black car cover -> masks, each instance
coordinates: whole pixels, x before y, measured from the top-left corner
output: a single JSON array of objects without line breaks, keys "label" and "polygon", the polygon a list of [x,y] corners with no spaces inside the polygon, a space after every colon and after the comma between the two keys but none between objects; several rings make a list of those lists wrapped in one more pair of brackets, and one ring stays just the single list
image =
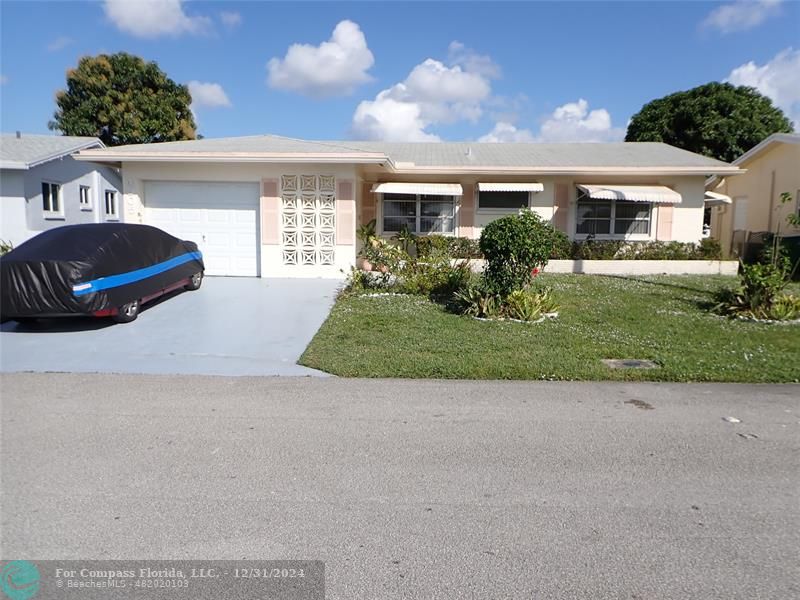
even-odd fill
[{"label": "black car cover", "polygon": [[157,293],[169,286],[204,270],[202,256],[194,242],[180,240],[157,228],[145,225],[120,223],[63,226],[43,232],[0,258],[0,314],[4,319],[18,317],[92,313],[115,308]]}]

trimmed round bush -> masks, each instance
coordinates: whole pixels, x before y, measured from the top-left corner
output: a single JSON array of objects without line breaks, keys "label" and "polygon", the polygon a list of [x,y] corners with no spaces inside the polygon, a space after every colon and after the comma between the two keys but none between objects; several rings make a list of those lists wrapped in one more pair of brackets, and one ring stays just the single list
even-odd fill
[{"label": "trimmed round bush", "polygon": [[491,222],[483,230],[479,241],[480,249],[487,262],[483,277],[488,288],[504,297],[513,291],[523,289],[531,282],[533,270],[545,266],[552,253],[554,241],[553,228],[532,211],[525,209],[517,215],[509,215]]}]

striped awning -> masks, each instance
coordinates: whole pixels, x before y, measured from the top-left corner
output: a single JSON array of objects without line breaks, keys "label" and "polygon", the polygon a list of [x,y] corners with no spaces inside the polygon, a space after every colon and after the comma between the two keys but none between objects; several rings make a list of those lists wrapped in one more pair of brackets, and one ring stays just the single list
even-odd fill
[{"label": "striped awning", "polygon": [[434,195],[455,196],[459,196],[463,195],[463,189],[460,184],[444,183],[425,183],[393,182],[373,184],[371,191],[375,193],[384,193]]},{"label": "striped awning", "polygon": [[618,200],[640,202],[675,204],[679,203],[683,200],[679,193],[665,186],[614,185],[598,185],[578,184],[577,187],[587,194],[590,198],[600,200]]},{"label": "striped awning", "polygon": [[732,204],[732,199],[728,196],[723,194],[710,191],[706,191],[704,196],[705,206],[718,206],[723,205]]},{"label": "striped awning", "polygon": [[502,182],[498,183],[478,182],[478,191],[499,192],[542,192],[544,188],[542,183],[524,183]]}]

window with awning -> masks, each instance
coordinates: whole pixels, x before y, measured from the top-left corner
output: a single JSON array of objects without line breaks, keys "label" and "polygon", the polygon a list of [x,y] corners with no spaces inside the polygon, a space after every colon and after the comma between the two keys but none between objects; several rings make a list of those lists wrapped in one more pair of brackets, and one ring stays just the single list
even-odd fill
[{"label": "window with awning", "polygon": [[530,203],[530,194],[543,191],[543,185],[539,183],[533,183],[501,182],[497,183],[487,182],[481,182],[477,184],[478,190],[478,210],[499,210],[508,211],[528,207]]},{"label": "window with awning", "polygon": [[579,184],[576,208],[576,234],[622,239],[649,237],[651,230],[653,205],[659,203],[672,204],[680,202],[681,195],[663,186],[609,186]]},{"label": "window with awning", "polygon": [[682,199],[681,194],[665,186],[621,185],[578,184],[577,187],[582,196],[595,200],[625,201],[634,202],[678,204]]},{"label": "window with awning", "polygon": [[375,193],[388,194],[399,194],[453,196],[459,196],[463,195],[463,189],[460,184],[446,183],[429,183],[407,182],[386,182],[373,185],[371,191]]}]

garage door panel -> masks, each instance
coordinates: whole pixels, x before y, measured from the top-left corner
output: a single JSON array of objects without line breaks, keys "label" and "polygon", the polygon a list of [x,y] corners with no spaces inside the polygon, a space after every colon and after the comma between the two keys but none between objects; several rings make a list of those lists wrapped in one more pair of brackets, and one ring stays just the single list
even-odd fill
[{"label": "garage door panel", "polygon": [[196,242],[203,253],[207,275],[218,275],[257,276],[259,270],[258,249],[258,223],[259,187],[254,183],[146,182],[145,187],[145,222],[160,228],[177,237]]}]

